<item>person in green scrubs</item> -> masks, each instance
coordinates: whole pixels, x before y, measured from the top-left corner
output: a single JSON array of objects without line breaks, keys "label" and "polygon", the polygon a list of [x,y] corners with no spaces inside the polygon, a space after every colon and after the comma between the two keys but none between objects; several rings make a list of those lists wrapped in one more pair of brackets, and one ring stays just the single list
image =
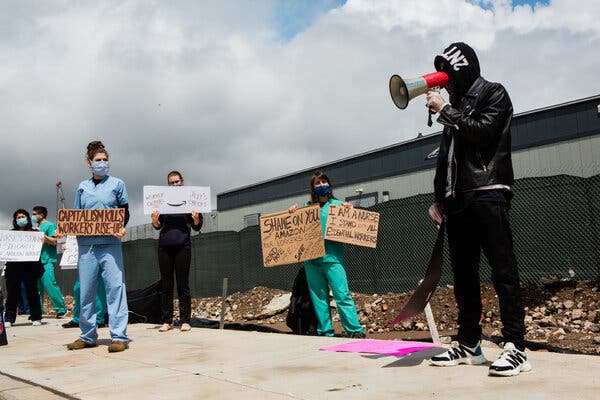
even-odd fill
[{"label": "person in green scrubs", "polygon": [[[322,257],[306,261],[304,265],[310,294],[318,321],[317,332],[319,336],[334,336],[334,330],[330,313],[329,288],[331,288],[341,322],[347,336],[353,338],[366,338],[365,331],[359,322],[355,304],[350,294],[344,265],[344,248],[342,243],[325,239],[325,246],[326,254]],[[311,199],[306,205],[320,204],[320,216],[323,234],[325,233],[328,213],[330,205],[352,207],[352,204],[336,199],[333,194],[331,181],[325,173],[318,171],[313,174],[310,184],[310,191]],[[298,208],[297,203],[288,209],[291,213],[295,212]]]}]

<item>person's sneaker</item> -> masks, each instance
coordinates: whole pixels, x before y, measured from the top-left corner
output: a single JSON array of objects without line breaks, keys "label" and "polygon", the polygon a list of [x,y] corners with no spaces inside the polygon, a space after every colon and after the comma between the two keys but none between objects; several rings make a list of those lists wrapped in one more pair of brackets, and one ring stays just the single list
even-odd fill
[{"label": "person's sneaker", "polygon": [[75,322],[72,319],[71,321],[64,323],[61,326],[64,328],[72,328],[79,327],[79,323]]},{"label": "person's sneaker", "polygon": [[6,322],[5,320],[4,325],[6,328],[10,328],[12,325],[12,323],[7,321]]},{"label": "person's sneaker", "polygon": [[63,312],[61,313],[57,313],[56,315],[56,319],[61,319],[66,313],[67,312]]},{"label": "person's sneaker", "polygon": [[351,336],[351,338],[356,339],[366,339],[366,334],[362,332],[354,332]]},{"label": "person's sneaker", "polygon": [[108,350],[108,352],[120,352],[124,351],[127,347],[127,345],[125,342],[119,341],[114,341],[109,345]]},{"label": "person's sneaker", "polygon": [[40,326],[42,325],[42,321],[40,320],[36,320],[32,322],[32,326]]},{"label": "person's sneaker", "polygon": [[160,332],[164,332],[168,331],[172,329],[172,325],[168,324],[169,323],[165,323],[157,330]]},{"label": "person's sneaker", "polygon": [[489,368],[489,375],[498,376],[515,376],[522,372],[530,371],[532,367],[528,360],[525,352],[517,349],[516,348],[513,343],[507,341],[502,352],[497,360],[493,362]]},{"label": "person's sneaker", "polygon": [[77,339],[73,342],[68,344],[67,347],[70,350],[78,350],[82,349],[87,348],[97,347],[97,343],[88,343],[80,339]]},{"label": "person's sneaker", "polygon": [[437,366],[455,366],[461,364],[478,365],[486,363],[487,361],[481,350],[480,343],[479,343],[473,348],[468,347],[456,341],[453,341],[450,348],[444,353],[435,356],[430,359],[430,364]]},{"label": "person's sneaker", "polygon": [[183,323],[181,326],[181,331],[190,331],[191,329],[191,327],[189,323]]}]

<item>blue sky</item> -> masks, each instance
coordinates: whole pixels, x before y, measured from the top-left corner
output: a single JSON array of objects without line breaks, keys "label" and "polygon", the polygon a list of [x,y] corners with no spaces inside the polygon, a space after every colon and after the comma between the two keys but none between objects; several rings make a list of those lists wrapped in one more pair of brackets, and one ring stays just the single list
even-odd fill
[{"label": "blue sky", "polygon": [[[273,24],[275,30],[283,41],[288,41],[311,26],[319,16],[346,4],[346,0],[276,0],[275,13]],[[512,3],[513,8],[519,6],[528,5],[535,9],[536,7],[549,5],[550,0],[513,0]],[[484,9],[489,10],[493,9],[493,3],[489,0],[466,0],[473,4],[478,5]]]},{"label": "blue sky", "polygon": [[309,27],[320,15],[345,4],[347,0],[278,0],[276,4],[274,25],[276,30],[284,40],[288,40],[292,38]]},{"label": "blue sky", "polygon": [[[550,4],[550,0],[512,0],[512,8],[524,5],[528,5],[534,8],[538,6],[546,6]],[[493,8],[492,2],[489,0],[468,0],[470,3],[475,4],[480,6],[484,9],[489,10]]]}]

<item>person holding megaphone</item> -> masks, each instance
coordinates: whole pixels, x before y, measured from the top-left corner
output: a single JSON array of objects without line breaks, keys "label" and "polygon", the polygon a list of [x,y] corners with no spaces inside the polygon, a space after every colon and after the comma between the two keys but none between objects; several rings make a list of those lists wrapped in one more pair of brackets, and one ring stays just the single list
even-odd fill
[{"label": "person holding megaphone", "polygon": [[474,50],[465,43],[453,43],[434,59],[435,70],[448,74],[446,89],[449,94],[448,103],[438,91],[428,90],[426,106],[440,115],[436,121],[444,126],[434,181],[435,202],[428,212],[437,225],[441,223],[442,215],[446,218],[451,264],[454,277],[454,290],[459,312],[457,341],[452,343],[448,351],[432,358],[430,363],[437,366],[452,366],[460,364],[483,364],[487,362],[481,350],[480,343],[482,331],[480,320],[482,309],[479,274],[480,252],[485,253],[492,270],[492,280],[499,300],[505,345],[500,357],[489,366],[489,375],[512,376],[532,369],[524,350],[524,310],[509,218],[509,211],[512,194],[513,177],[510,127],[513,114],[513,107],[507,91],[501,84],[489,82],[481,77],[479,62]]}]

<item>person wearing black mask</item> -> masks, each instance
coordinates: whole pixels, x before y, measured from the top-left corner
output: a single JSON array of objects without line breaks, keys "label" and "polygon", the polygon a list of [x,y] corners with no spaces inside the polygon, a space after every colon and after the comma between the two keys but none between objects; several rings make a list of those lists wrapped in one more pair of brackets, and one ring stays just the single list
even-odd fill
[{"label": "person wearing black mask", "polygon": [[449,77],[448,85],[449,103],[438,93],[433,91],[427,92],[427,107],[440,114],[437,121],[444,126],[434,181],[435,202],[429,210],[430,217],[438,224],[446,217],[449,246],[454,282],[454,290],[459,312],[458,319],[458,337],[447,352],[433,357],[430,361],[433,366],[449,366],[464,364],[482,364],[488,362],[481,351],[480,342],[482,331],[480,320],[482,311],[479,274],[480,254],[482,249],[492,269],[492,281],[499,299],[505,345],[500,357],[489,366],[489,375],[512,376],[532,369],[524,350],[524,310],[509,218],[509,211],[512,194],[513,177],[510,128],[513,110],[509,95],[501,84],[489,82],[481,77],[479,62],[474,50],[465,43],[453,43],[434,59],[435,69],[447,73]]}]

